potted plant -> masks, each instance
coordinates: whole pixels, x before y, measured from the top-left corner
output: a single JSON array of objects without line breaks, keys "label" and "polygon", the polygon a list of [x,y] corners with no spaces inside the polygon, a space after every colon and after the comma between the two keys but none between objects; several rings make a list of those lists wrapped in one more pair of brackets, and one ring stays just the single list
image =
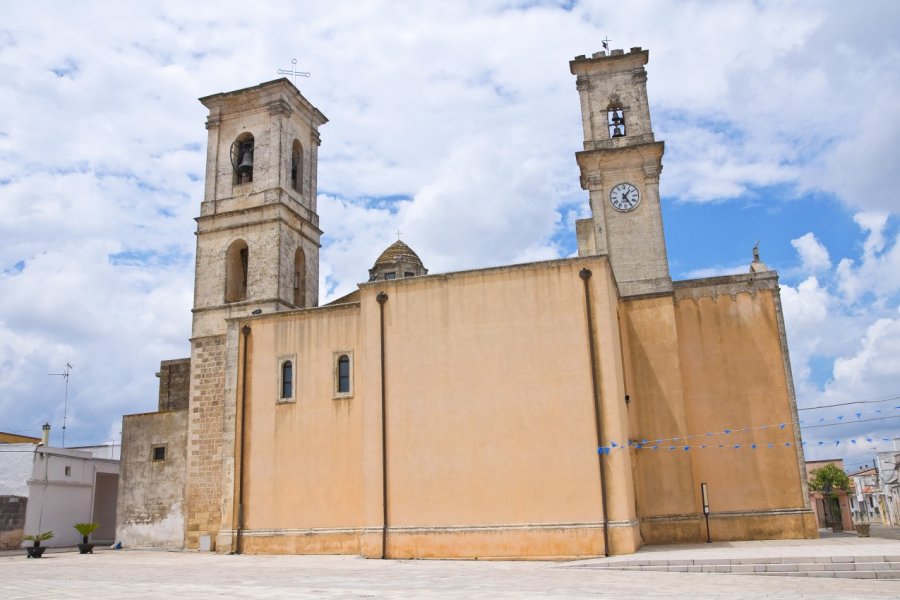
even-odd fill
[{"label": "potted plant", "polygon": [[77,544],[80,554],[93,553],[93,549],[94,545],[88,542],[89,535],[99,527],[99,524],[95,523],[78,523],[74,525],[74,527],[82,537],[82,543]]},{"label": "potted plant", "polygon": [[26,549],[28,558],[40,558],[46,549],[46,547],[41,547],[41,541],[49,540],[54,537],[52,530],[37,534],[24,536],[24,540],[33,542],[33,546],[27,546]]}]

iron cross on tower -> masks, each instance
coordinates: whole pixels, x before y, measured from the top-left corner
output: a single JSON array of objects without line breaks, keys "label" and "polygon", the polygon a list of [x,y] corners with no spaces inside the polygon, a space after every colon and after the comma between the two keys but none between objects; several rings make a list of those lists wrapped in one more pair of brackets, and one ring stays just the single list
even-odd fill
[{"label": "iron cross on tower", "polygon": [[278,69],[276,74],[287,75],[291,75],[293,78],[293,82],[296,87],[296,76],[307,77],[311,77],[309,72],[296,71],[296,66],[298,61],[294,58],[292,61],[292,70]]}]

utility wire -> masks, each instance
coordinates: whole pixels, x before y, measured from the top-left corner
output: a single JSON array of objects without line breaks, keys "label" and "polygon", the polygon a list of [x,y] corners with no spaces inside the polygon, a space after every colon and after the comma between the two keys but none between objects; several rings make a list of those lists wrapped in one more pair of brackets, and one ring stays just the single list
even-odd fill
[{"label": "utility wire", "polygon": [[900,399],[900,395],[894,395],[892,396],[886,397],[879,399],[875,399],[859,401],[855,401],[817,406],[814,407],[798,408],[798,411],[805,410],[815,410],[817,409],[844,406],[856,404],[865,404],[878,403]]},{"label": "utility wire", "polygon": [[893,415],[895,416],[880,417],[868,419],[861,419],[853,421],[843,421],[835,423],[804,426],[801,427],[801,429],[806,429],[844,425],[854,424],[866,422],[876,421],[880,421],[888,419],[893,419],[900,418],[900,415]]}]

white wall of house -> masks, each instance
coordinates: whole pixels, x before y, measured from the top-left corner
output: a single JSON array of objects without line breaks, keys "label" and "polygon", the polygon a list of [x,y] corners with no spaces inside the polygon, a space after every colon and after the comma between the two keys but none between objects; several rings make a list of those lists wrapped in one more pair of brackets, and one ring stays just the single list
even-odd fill
[{"label": "white wall of house", "polygon": [[15,443],[13,444],[0,444],[0,495],[23,496],[28,496],[27,480],[31,477],[33,456],[36,445],[29,443]]},{"label": "white wall of house", "polygon": [[34,452],[31,475],[27,482],[29,499],[27,507],[25,529],[26,535],[53,530],[54,538],[42,544],[51,547],[73,546],[82,540],[72,525],[83,522],[98,522],[101,526],[91,537],[91,541],[97,543],[110,543],[114,542],[116,495],[119,467],[118,460],[96,458],[89,452],[71,449],[51,448],[41,446]]}]

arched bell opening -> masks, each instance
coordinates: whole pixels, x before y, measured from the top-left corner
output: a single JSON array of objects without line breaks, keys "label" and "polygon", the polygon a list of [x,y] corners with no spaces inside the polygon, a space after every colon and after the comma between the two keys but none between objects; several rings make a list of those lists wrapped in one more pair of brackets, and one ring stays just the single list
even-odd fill
[{"label": "arched bell opening", "polygon": [[254,159],[254,138],[252,134],[248,132],[244,132],[238,136],[231,146],[231,160],[233,168],[233,184],[237,185],[251,182],[253,181]]},{"label": "arched bell opening", "polygon": [[249,267],[249,249],[245,241],[239,239],[234,241],[229,247],[226,254],[225,298],[225,302],[234,302],[246,300],[247,296],[248,269]]}]

